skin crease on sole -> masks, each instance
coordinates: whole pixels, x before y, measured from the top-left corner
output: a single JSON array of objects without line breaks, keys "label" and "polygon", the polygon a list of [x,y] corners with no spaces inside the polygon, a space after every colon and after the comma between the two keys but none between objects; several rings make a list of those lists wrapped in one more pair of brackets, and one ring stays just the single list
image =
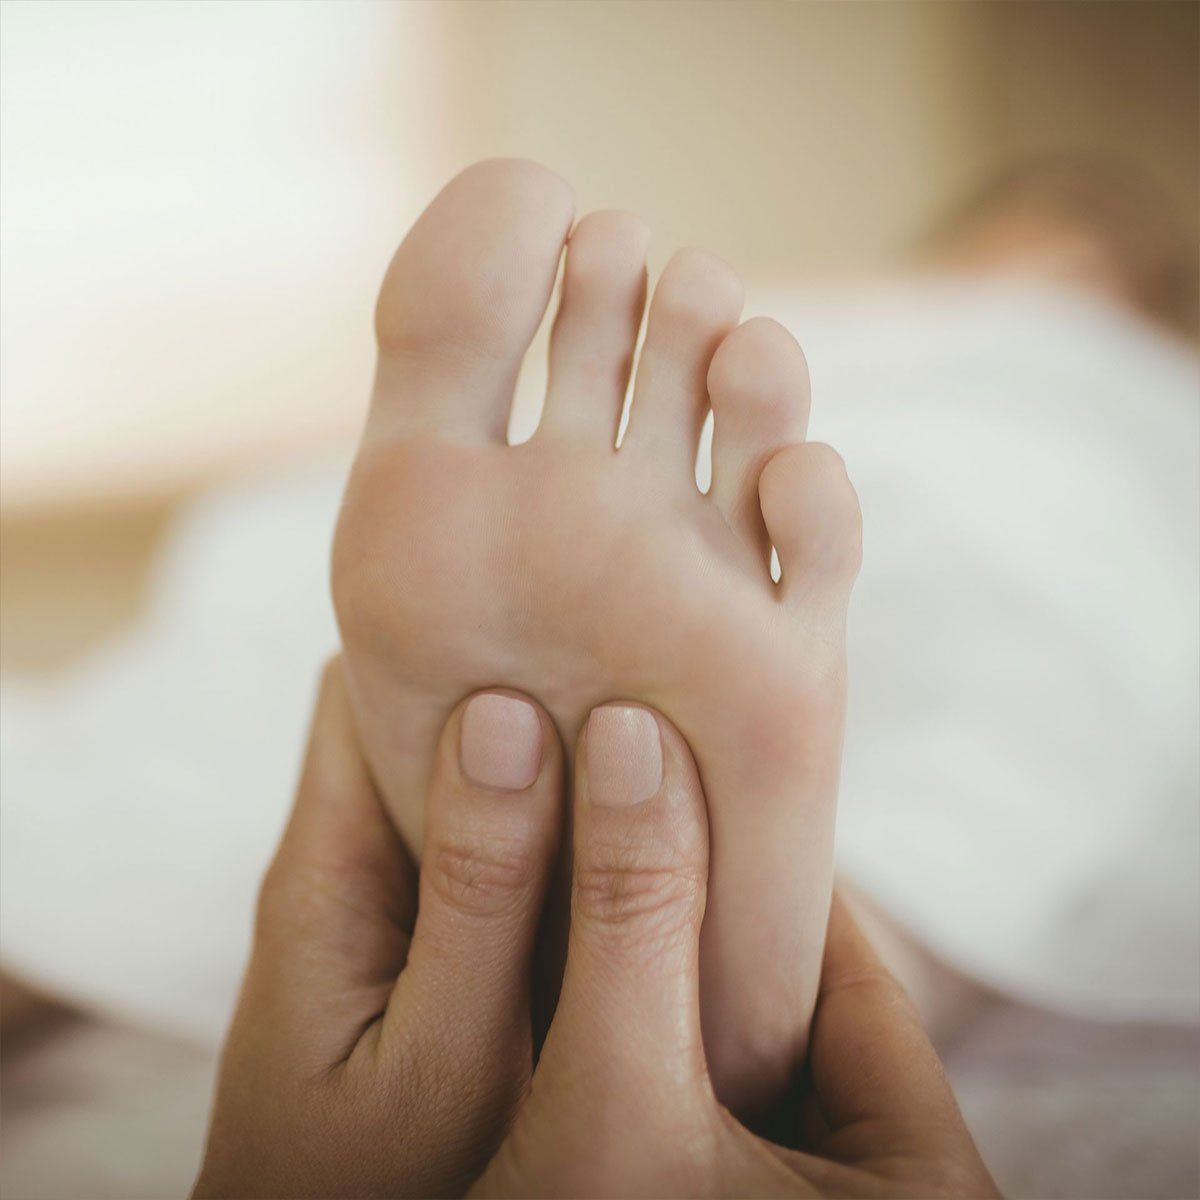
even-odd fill
[{"label": "skin crease on sole", "polygon": [[[702,1011],[709,1064],[720,1099],[745,1113],[775,1097],[802,1059],[817,983],[830,894],[833,823],[844,714],[846,606],[862,550],[858,501],[839,457],[826,446],[804,443],[809,397],[805,357],[787,330],[763,317],[739,325],[743,288],[732,268],[705,251],[682,249],[670,260],[653,294],[627,429],[619,451],[614,445],[647,291],[645,224],[626,212],[595,212],[574,223],[574,194],[554,173],[529,162],[493,159],[465,170],[436,197],[397,250],[376,308],[379,357],[374,397],[335,538],[332,586],[363,750],[406,842],[419,854],[424,814],[403,799],[424,794],[439,729],[466,693],[499,685],[529,693],[544,703],[569,747],[592,706],[619,698],[655,707],[677,726],[695,752],[710,810],[713,862],[702,946]],[[548,395],[540,428],[527,443],[509,447],[504,436],[518,368],[548,304],[564,247],[567,259],[551,347]],[[715,421],[712,488],[703,496],[693,480],[698,433],[711,405]],[[781,560],[782,581],[771,583],[770,546]]]}]

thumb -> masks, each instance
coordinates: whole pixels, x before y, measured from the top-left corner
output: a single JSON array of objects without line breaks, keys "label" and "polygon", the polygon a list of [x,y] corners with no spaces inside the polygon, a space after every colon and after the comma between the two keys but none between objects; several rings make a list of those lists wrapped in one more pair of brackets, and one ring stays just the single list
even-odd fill
[{"label": "thumb", "polygon": [[571,929],[559,1014],[561,1034],[577,1031],[581,1042],[572,1054],[586,1054],[620,1077],[624,1088],[647,1071],[705,1078],[698,1009],[699,932],[705,909],[708,867],[708,834],[705,804],[691,753],[679,734],[662,718],[647,708],[613,704],[594,709],[580,738],[576,771]]},{"label": "thumb", "polygon": [[689,1194],[705,1185],[704,1165],[697,1163],[695,1180],[659,1177],[666,1164],[663,1146],[703,1144],[696,1131],[716,1113],[702,1048],[698,988],[699,933],[704,912],[708,863],[708,837],[704,799],[691,754],[679,733],[663,717],[643,707],[613,704],[594,709],[579,740],[576,756],[571,917],[566,966],[558,1005],[533,1081],[532,1092],[513,1131],[477,1189],[480,1194],[628,1194],[632,1186],[658,1194]]}]

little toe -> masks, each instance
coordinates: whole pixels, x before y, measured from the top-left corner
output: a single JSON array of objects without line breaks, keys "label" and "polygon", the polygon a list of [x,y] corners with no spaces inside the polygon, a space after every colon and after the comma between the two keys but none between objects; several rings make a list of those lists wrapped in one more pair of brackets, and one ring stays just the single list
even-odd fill
[{"label": "little toe", "polygon": [[844,620],[849,593],[860,566],[862,554],[862,523],[858,498],[840,456],[826,444],[812,443],[787,446],[768,460],[761,473],[758,484],[763,520],[781,561],[781,597],[787,604],[799,603],[815,612]]},{"label": "little toe", "polygon": [[763,316],[745,322],[726,337],[715,353],[708,371],[708,390],[714,415],[711,494],[732,527],[748,542],[768,556],[769,543],[759,504],[758,481],[765,463],[782,447],[804,441],[809,409],[809,385],[807,365],[799,344],[781,324]]},{"label": "little toe", "polygon": [[551,339],[548,395],[539,430],[596,436],[614,447],[646,297],[646,255],[650,228],[634,214],[612,211],[590,213],[577,224],[568,242],[561,300]]},{"label": "little toe", "polygon": [[569,186],[550,170],[528,161],[499,159],[473,164],[450,182],[422,214],[394,256],[384,281],[376,310],[376,332],[381,356],[369,428],[437,429],[445,434],[503,439],[519,366],[545,311],[574,211],[574,196]]},{"label": "little toe", "polygon": [[738,322],[744,300],[744,288],[735,271],[716,256],[693,248],[676,252],[665,269],[651,301],[646,338],[639,364],[625,444],[640,453],[651,453],[664,462],[686,470],[688,478],[693,480],[699,435],[709,407],[706,377],[715,349]]}]

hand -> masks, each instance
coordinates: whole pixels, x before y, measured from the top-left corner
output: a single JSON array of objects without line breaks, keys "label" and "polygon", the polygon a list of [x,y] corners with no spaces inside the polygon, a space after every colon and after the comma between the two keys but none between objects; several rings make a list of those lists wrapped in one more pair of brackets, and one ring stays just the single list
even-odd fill
[{"label": "hand", "polygon": [[294,813],[261,889],[253,952],[222,1062],[208,1144],[195,1195],[233,1197],[461,1195],[487,1164],[528,1088],[532,1064],[529,987],[534,940],[559,840],[563,784],[559,739],[544,712],[529,703],[484,696],[482,705],[463,703],[450,715],[439,746],[428,794],[425,854],[420,877],[385,815],[359,753],[340,670],[336,663],[326,670]]},{"label": "hand", "polygon": [[698,946],[708,874],[708,840],[704,801],[690,753],[677,732],[658,718],[663,757],[661,786],[648,799],[626,786],[624,802],[613,803],[612,764],[645,761],[627,730],[619,747],[603,725],[604,743],[597,755],[595,718],[586,726],[576,758],[573,897],[567,963],[558,1007],[525,1104],[501,1149],[472,1192],[480,1196],[648,1195],[693,1196],[998,1196],[974,1145],[942,1068],[906,994],[879,961],[841,901],[834,901],[810,1046],[809,1077],[799,1083],[787,1111],[773,1114],[772,1126],[789,1145],[772,1144],[750,1132],[715,1100],[706,1070],[699,1021]]},{"label": "hand", "polygon": [[716,1103],[706,1076],[698,1018],[698,935],[707,880],[707,835],[703,799],[688,747],[668,723],[644,709],[605,705],[591,717],[577,752],[572,925],[562,997],[537,1073],[533,1073],[528,990],[534,940],[557,849],[563,766],[557,738],[542,710],[521,701],[460,705],[446,724],[428,797],[426,853],[416,919],[417,875],[382,811],[358,752],[337,667],[327,673],[294,815],[262,889],[255,948],[225,1054],[198,1196],[397,1195],[461,1194],[475,1179],[478,1194],[996,1194],[908,1002],[836,905],[812,1047],[812,1085],[791,1133],[814,1152],[803,1153],[757,1139]]}]

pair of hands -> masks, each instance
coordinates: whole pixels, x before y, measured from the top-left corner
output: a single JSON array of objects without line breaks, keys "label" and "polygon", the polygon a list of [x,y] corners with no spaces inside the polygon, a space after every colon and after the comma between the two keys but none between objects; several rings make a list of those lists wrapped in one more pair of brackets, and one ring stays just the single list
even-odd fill
[{"label": "pair of hands", "polygon": [[698,956],[707,878],[708,838],[704,801],[690,752],[674,727],[647,709],[613,705],[596,709],[579,739],[574,790],[571,925],[561,996],[535,1068],[530,1004],[535,944],[562,837],[563,760],[557,735],[545,712],[520,698],[487,693],[459,706],[445,726],[427,799],[424,859],[419,875],[381,806],[359,752],[339,667],[326,671],[294,814],[262,887],[253,954],[223,1059],[210,1137],[195,1196],[504,1195],[996,1195],[932,1049],[907,998],[835,899],[806,1078],[774,1123],[787,1145],[772,1144],[750,1132],[716,1101],[707,1076],[699,1021]]}]

